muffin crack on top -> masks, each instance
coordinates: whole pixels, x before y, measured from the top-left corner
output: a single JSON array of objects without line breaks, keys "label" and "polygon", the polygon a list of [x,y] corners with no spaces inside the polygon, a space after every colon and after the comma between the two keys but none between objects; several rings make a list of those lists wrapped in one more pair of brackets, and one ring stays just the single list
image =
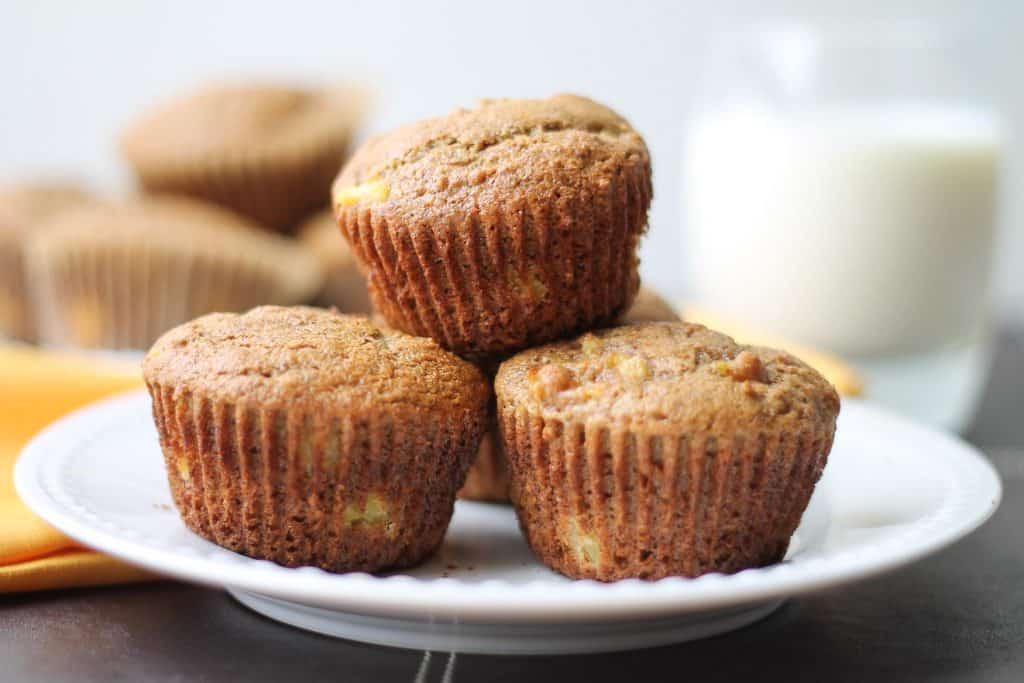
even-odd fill
[{"label": "muffin crack on top", "polygon": [[[440,148],[451,148],[458,147],[472,155],[462,163],[467,164],[483,161],[479,156],[480,153],[519,138],[537,138],[548,135],[571,131],[609,136],[613,139],[621,138],[630,131],[626,128],[612,128],[604,124],[588,125],[574,125],[566,122],[550,121],[526,127],[511,125],[507,128],[488,137],[464,139],[457,136],[449,135],[440,136],[413,147],[399,157],[391,159],[378,166],[364,169],[353,179],[359,183],[368,178],[383,175],[407,165],[416,163]],[[448,162],[458,165],[457,159]]]},{"label": "muffin crack on top", "polygon": [[[557,95],[546,100],[483,99],[474,109],[458,109],[446,116],[405,126],[387,135],[371,139],[351,160],[335,183],[335,201],[344,204],[366,196],[351,193],[350,189],[369,181],[384,181],[403,168],[427,161],[449,167],[470,167],[487,163],[489,159],[484,153],[511,142],[524,139],[533,144],[579,134],[580,138],[568,142],[600,140],[603,144],[595,147],[585,161],[591,164],[605,160],[615,153],[627,155],[644,164],[649,164],[649,156],[642,139],[626,121],[610,110],[588,99],[572,95]],[[486,173],[474,177],[478,185],[489,177]],[[434,189],[425,184],[417,192]],[[442,181],[439,190],[447,189]]]},{"label": "muffin crack on top", "polygon": [[[367,319],[312,308],[262,306],[242,315],[226,313],[210,314],[170,330],[155,344],[145,359],[144,373],[155,380],[171,376],[179,387],[200,386],[210,395],[237,396],[260,403],[313,401],[351,409],[390,405],[421,408],[445,403],[450,410],[473,409],[488,400],[489,392],[478,370],[444,351],[431,339],[414,337],[375,325]],[[467,392],[465,387],[476,388],[476,392]]]}]

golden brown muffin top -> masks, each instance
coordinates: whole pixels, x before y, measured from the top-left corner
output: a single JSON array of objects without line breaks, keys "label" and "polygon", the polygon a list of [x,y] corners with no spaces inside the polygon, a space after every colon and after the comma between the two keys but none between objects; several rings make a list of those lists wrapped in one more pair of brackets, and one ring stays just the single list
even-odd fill
[{"label": "golden brown muffin top", "polygon": [[147,195],[123,201],[91,204],[63,211],[45,224],[45,229],[28,241],[28,250],[38,253],[70,253],[89,248],[134,248],[209,259],[227,265],[238,262],[265,269],[268,277],[274,277],[295,301],[311,298],[323,282],[323,265],[310,250],[292,240],[266,232],[248,219],[208,202],[176,196]]},{"label": "golden brown muffin top", "polygon": [[137,163],[147,160],[176,159],[206,154],[223,155],[258,156],[262,153],[285,154],[294,149],[299,154],[309,146],[350,136],[360,116],[365,96],[353,88],[314,89],[271,84],[238,83],[207,86],[159,105],[146,112],[129,126],[121,137],[120,146],[126,157]]},{"label": "golden brown muffin top", "polygon": [[82,206],[96,200],[84,190],[72,184],[38,182],[0,188],[0,232],[8,232],[22,234],[32,231],[41,223],[67,209]]},{"label": "golden brown muffin top", "polygon": [[353,257],[350,247],[342,235],[332,210],[327,209],[311,217],[301,225],[297,234],[301,242],[314,251],[329,268],[348,267],[353,261]]},{"label": "golden brown muffin top", "polygon": [[429,221],[461,212],[468,214],[488,205],[507,205],[518,200],[555,204],[562,195],[575,193],[596,198],[609,187],[611,180],[620,175],[650,186],[650,158],[642,137],[620,116],[607,107],[580,96],[563,94],[539,100],[487,99],[470,109],[458,109],[447,115],[410,124],[367,141],[346,165],[334,184],[333,197],[336,210],[355,207],[400,214],[430,227]]},{"label": "golden brown muffin top", "polygon": [[374,413],[400,407],[461,414],[484,410],[491,390],[477,368],[440,348],[432,339],[411,336],[375,325],[367,319],[318,308],[262,306],[243,314],[212,313],[170,330],[157,341],[144,359],[143,372],[146,382],[169,386],[225,401],[284,406],[306,403],[322,404],[325,410]]},{"label": "golden brown muffin top", "polygon": [[626,424],[644,432],[716,431],[736,433],[797,429],[834,422],[840,406],[835,389],[816,371],[787,353],[767,348],[742,346],[727,336],[693,323],[654,322],[590,332],[572,341],[564,341],[524,351],[502,364],[495,383],[499,404],[566,421]]},{"label": "golden brown muffin top", "polygon": [[678,321],[682,319],[668,302],[653,290],[645,286],[641,286],[631,306],[619,320],[619,324],[624,325],[648,322],[671,321]]}]

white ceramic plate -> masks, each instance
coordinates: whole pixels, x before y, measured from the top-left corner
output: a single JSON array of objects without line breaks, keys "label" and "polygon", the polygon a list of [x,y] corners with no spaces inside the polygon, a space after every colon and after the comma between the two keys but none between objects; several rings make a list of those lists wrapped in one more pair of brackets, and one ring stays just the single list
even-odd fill
[{"label": "white ceramic plate", "polygon": [[460,501],[443,547],[430,562],[413,570],[379,576],[362,573],[333,575],[314,568],[290,569],[223,550],[186,530],[173,509],[146,393],[134,392],[89,406],[64,418],[40,433],[24,451],[14,471],[18,493],[37,514],[76,540],[143,567],[186,580],[228,588],[241,602],[271,617],[320,632],[375,643],[427,649],[501,653],[585,652],[657,645],[719,633],[760,619],[788,597],[839,585],[894,569],[946,546],[976,528],[994,512],[1001,494],[996,472],[979,453],[956,438],[932,431],[855,401],[844,401],[835,445],[828,465],[783,564],[726,575],[708,575],[697,579],[631,580],[610,584],[568,580],[537,564],[522,539],[510,507]]}]

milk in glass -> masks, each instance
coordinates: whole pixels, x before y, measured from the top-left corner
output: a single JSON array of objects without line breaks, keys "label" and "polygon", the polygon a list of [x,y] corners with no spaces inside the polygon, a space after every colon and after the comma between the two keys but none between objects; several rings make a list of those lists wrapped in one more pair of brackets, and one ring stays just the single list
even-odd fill
[{"label": "milk in glass", "polygon": [[793,114],[750,108],[720,111],[697,120],[690,129],[684,153],[684,205],[688,228],[685,251],[701,301],[735,317],[846,355],[863,367],[875,389],[927,420],[959,428],[967,417],[941,397],[928,397],[930,385],[947,392],[977,392],[986,361],[979,339],[984,330],[1002,137],[996,118],[980,110],[910,105],[884,108],[820,107]]}]

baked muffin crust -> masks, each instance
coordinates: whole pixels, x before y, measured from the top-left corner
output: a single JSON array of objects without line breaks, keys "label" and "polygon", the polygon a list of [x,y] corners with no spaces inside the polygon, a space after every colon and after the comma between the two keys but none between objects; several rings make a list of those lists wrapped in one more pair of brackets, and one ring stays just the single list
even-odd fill
[{"label": "baked muffin crust", "polygon": [[580,96],[561,95],[543,100],[488,100],[471,109],[459,109],[444,117],[414,123],[368,141],[346,165],[334,185],[334,205],[339,224],[368,275],[368,285],[376,308],[398,329],[437,339],[445,348],[476,358],[518,350],[612,322],[630,305],[639,285],[636,245],[645,227],[651,192],[649,153],[640,135],[610,109]]},{"label": "baked muffin crust", "polygon": [[789,429],[833,417],[838,410],[838,394],[819,373],[789,354],[772,349],[741,346],[728,337],[693,323],[645,323],[585,333],[577,340],[524,351],[502,365],[495,384],[500,398],[530,411],[563,420],[632,423],[647,431],[671,431],[716,429],[755,432],[769,425],[774,429]]},{"label": "baked muffin crust", "polygon": [[382,329],[361,318],[313,308],[260,307],[244,314],[210,314],[168,332],[154,346],[142,363],[173,498],[185,524],[198,534],[229,549],[289,566],[313,565],[329,571],[370,571],[416,564],[440,545],[452,514],[455,497],[485,427],[489,387],[474,366],[440,349],[434,342]]},{"label": "baked muffin crust", "polygon": [[389,214],[419,221],[442,219],[460,211],[471,212],[477,207],[524,198],[546,201],[564,193],[599,190],[620,174],[642,183],[649,175],[650,157],[642,137],[614,111],[589,99],[573,95],[558,95],[543,100],[485,99],[472,109],[458,109],[446,116],[411,124],[370,140],[350,160],[334,184],[335,206],[358,204],[387,208]]},{"label": "baked muffin crust", "polygon": [[243,314],[213,313],[168,331],[151,349],[144,363],[144,375],[152,381],[197,389],[215,400],[254,401],[265,407],[314,406],[321,405],[333,411],[368,412],[396,409],[442,409],[456,413],[477,414],[488,400],[489,390],[480,372],[471,364],[457,359],[430,339],[414,337],[376,325],[366,319],[310,307],[262,306]]},{"label": "baked muffin crust", "polygon": [[823,469],[832,445],[839,405],[835,391],[819,374],[789,355],[772,350],[738,345],[730,338],[697,325],[682,323],[650,323],[590,332],[579,338],[521,352],[501,365],[495,385],[501,434],[511,473],[511,496],[528,542],[543,563],[571,577],[610,580],[731,572],[781,561]]}]

